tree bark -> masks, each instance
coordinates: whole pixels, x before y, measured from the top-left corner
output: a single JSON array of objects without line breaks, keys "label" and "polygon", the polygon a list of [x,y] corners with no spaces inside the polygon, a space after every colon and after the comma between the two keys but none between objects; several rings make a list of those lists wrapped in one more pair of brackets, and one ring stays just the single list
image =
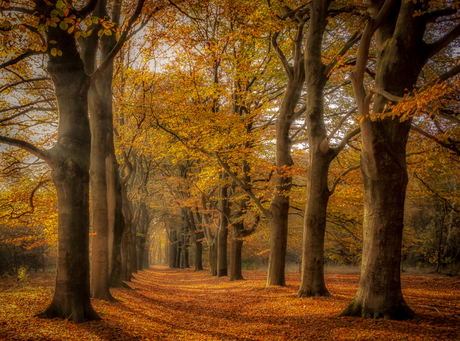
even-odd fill
[{"label": "tree bark", "polygon": [[324,247],[327,207],[330,194],[328,186],[328,178],[329,166],[335,155],[328,145],[327,134],[324,121],[324,88],[329,75],[321,59],[323,35],[326,27],[330,1],[321,1],[312,2],[310,23],[305,46],[305,65],[307,96],[307,127],[309,147],[309,169],[307,183],[307,198],[304,219],[304,226],[301,273],[301,285],[297,297],[324,296],[330,295],[326,287],[324,277]]},{"label": "tree bark", "polygon": [[[108,202],[109,230],[109,255],[110,287],[121,288],[123,287],[122,264],[122,244],[123,234],[125,227],[125,221],[123,215],[121,185],[118,167],[113,148],[109,153],[109,157],[106,159],[107,163],[107,186],[108,190],[107,194]],[[108,144],[113,146],[113,138],[111,143]]]},{"label": "tree bark", "polygon": [[48,70],[54,83],[59,109],[58,143],[51,149],[50,154],[54,156],[51,164],[53,181],[57,190],[58,200],[58,251],[56,281],[53,299],[50,305],[39,317],[68,319],[78,323],[88,320],[100,320],[98,314],[93,310],[90,299],[89,254],[89,168],[91,145],[91,139],[88,115],[88,101],[87,96],[89,85],[89,78],[85,72],[74,38],[58,27],[54,29],[50,27],[46,37],[48,42],[53,40],[57,42],[54,46],[62,52],[62,56],[49,56]]},{"label": "tree bark", "polygon": [[[363,257],[358,290],[353,300],[341,315],[393,319],[406,319],[414,317],[414,313],[407,305],[402,295],[400,275],[402,234],[404,225],[404,207],[406,188],[408,180],[406,168],[406,147],[411,120],[402,121],[389,117],[375,120],[363,119],[361,125],[362,135],[361,170],[364,182]],[[428,53],[424,51],[423,35],[426,27],[426,19],[422,16],[415,16],[413,12],[421,6],[408,1],[395,4],[386,21],[376,32],[378,59],[376,78],[376,88],[384,89],[395,96],[403,96],[406,90],[413,90],[419,74],[428,57]],[[388,100],[380,95],[375,99],[373,113],[383,113]],[[372,1],[370,5],[370,13],[377,13],[382,5],[382,1]]]},{"label": "tree bark", "polygon": [[[217,232],[217,276],[219,277],[228,276],[227,244],[228,234],[228,219],[229,213],[228,188],[227,184],[223,184],[219,189],[219,228]],[[228,176],[226,172],[222,171],[222,180],[225,181],[227,180]]]},{"label": "tree bark", "polygon": [[240,280],[244,279],[242,273],[242,252],[243,240],[239,236],[240,231],[244,230],[243,223],[239,224],[234,224],[232,231],[231,245],[230,260],[230,281]]},{"label": "tree bark", "polygon": [[289,133],[292,123],[296,120],[297,115],[295,110],[300,98],[305,78],[305,72],[302,49],[302,34],[305,21],[303,19],[299,19],[293,43],[293,66],[290,65],[278,46],[277,39],[277,34],[273,36],[272,42],[279,57],[283,64],[288,77],[288,81],[279,111],[279,115],[276,122],[276,154],[275,189],[270,208],[270,217],[269,221],[270,229],[270,251],[267,278],[267,286],[279,285],[280,286],[285,286],[285,264],[287,244],[289,205],[289,193],[292,186],[292,177],[285,173],[293,166],[293,161],[291,155],[291,141]]}]

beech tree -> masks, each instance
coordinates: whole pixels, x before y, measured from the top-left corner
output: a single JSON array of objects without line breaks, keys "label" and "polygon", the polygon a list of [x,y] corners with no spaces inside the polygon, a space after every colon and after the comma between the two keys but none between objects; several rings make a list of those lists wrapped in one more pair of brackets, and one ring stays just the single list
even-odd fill
[{"label": "beech tree", "polygon": [[[91,0],[83,7],[76,9],[60,0],[54,1],[35,1],[27,4],[3,8],[23,17],[27,35],[27,28],[37,34],[28,46],[23,46],[25,52],[16,55],[0,65],[1,70],[41,51],[46,51],[48,59],[47,70],[54,84],[59,113],[59,123],[57,141],[53,148],[44,150],[24,141],[4,136],[0,137],[1,142],[24,149],[48,163],[52,170],[52,178],[57,191],[58,201],[58,255],[55,293],[50,306],[38,316],[49,318],[57,317],[70,319],[76,323],[100,318],[93,309],[90,302],[89,263],[89,169],[91,149],[91,135],[88,116],[88,92],[91,82],[95,80],[122,46],[127,37],[129,31],[139,15],[144,2],[139,0],[135,14],[130,19],[117,44],[95,72],[90,76],[85,71],[85,66],[80,56],[76,39],[81,35],[89,35],[80,28],[81,19],[91,15],[99,1]],[[35,26],[29,26],[28,22],[32,22]]]},{"label": "beech tree", "polygon": [[[356,99],[362,135],[361,168],[364,184],[364,216],[363,227],[364,233],[361,275],[358,290],[353,300],[342,314],[366,317],[396,319],[412,318],[415,314],[407,305],[402,295],[400,277],[401,253],[401,245],[404,222],[404,203],[408,179],[406,163],[406,145],[412,121],[411,117],[392,115],[389,103],[414,91],[421,71],[427,62],[460,35],[460,25],[452,26],[447,33],[445,28],[439,30],[445,34],[429,43],[424,40],[427,28],[437,28],[436,20],[442,16],[455,14],[455,10],[443,7],[443,3],[435,4],[433,9],[428,3],[387,0],[369,1],[368,7],[371,18],[368,22],[362,36],[358,52],[355,70],[350,76]],[[371,41],[374,34],[377,51],[377,66],[374,89],[367,94],[364,85],[364,77]],[[370,103],[375,92],[377,95],[370,116]],[[453,77],[459,71],[447,73]],[[443,80],[444,76],[440,75],[439,80]]]}]

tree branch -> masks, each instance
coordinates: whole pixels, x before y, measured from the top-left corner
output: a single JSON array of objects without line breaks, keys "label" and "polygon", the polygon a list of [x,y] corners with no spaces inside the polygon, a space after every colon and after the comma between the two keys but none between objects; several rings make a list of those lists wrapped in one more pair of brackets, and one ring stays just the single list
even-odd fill
[{"label": "tree branch", "polygon": [[424,130],[418,127],[411,125],[411,130],[415,131],[420,134],[434,141],[443,147],[450,150],[454,152],[458,155],[460,156],[460,149],[455,145],[457,144],[449,143],[445,142],[430,134]]},{"label": "tree branch", "polygon": [[287,74],[289,78],[293,77],[293,67],[289,65],[289,63],[285,55],[279,46],[277,40],[279,33],[280,32],[274,32],[272,36],[272,44]]},{"label": "tree branch", "polygon": [[0,143],[6,144],[12,146],[18,147],[23,149],[27,151],[37,157],[49,163],[50,161],[50,157],[46,150],[42,150],[38,148],[30,143],[18,139],[1,136],[0,137]]},{"label": "tree branch", "polygon": [[[130,18],[127,25],[123,31],[118,41],[112,50],[107,56],[94,73],[90,76],[91,80],[91,83],[94,83],[97,78],[102,74],[109,65],[113,59],[121,49],[127,39],[128,34],[135,22],[138,18],[142,10],[144,4],[146,0],[138,0],[137,6],[134,13]],[[154,11],[155,12],[160,9],[157,6]]]},{"label": "tree branch", "polygon": [[350,167],[338,176],[335,180],[330,191],[330,196],[333,194],[337,186],[340,182],[344,176],[345,176],[352,171],[360,168],[360,165],[355,166],[351,167]]},{"label": "tree branch", "polygon": [[270,211],[264,208],[259,200],[248,186],[231,171],[228,165],[224,162],[223,161],[217,152],[213,153],[217,160],[219,164],[232,179],[244,190],[253,201],[255,205],[256,205],[267,220],[271,220],[271,215]]},{"label": "tree branch", "polygon": [[348,40],[337,54],[326,66],[325,70],[325,74],[328,75],[335,66],[340,58],[344,56],[352,46],[354,46],[361,38],[361,33],[360,31],[356,31]]},{"label": "tree branch", "polygon": [[40,51],[38,52],[34,50],[29,50],[24,53],[2,64],[0,64],[0,69],[3,69],[7,67],[15,64],[21,61],[22,60],[35,55],[43,54],[44,53]]},{"label": "tree branch", "polygon": [[76,15],[81,17],[84,18],[93,12],[99,0],[89,0],[89,1],[86,6],[83,7],[83,8],[76,12]]},{"label": "tree branch", "polygon": [[16,86],[21,84],[33,82],[38,81],[50,80],[50,78],[48,77],[43,77],[39,78],[29,79],[19,81],[14,83],[4,85],[4,86],[0,88],[0,93],[8,89]]},{"label": "tree branch", "polygon": [[338,155],[348,143],[350,139],[357,135],[361,132],[361,127],[358,127],[350,132],[346,135],[344,137],[341,141],[337,147],[333,148],[335,154]]},{"label": "tree branch", "polygon": [[428,58],[432,57],[453,41],[460,36],[460,24],[456,26],[449,32],[437,41],[431,44],[428,44]]}]

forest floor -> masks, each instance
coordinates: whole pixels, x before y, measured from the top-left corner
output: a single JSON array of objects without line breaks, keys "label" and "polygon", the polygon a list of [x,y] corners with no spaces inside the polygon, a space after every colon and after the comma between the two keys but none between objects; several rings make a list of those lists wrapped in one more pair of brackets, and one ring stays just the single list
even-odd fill
[{"label": "forest floor", "polygon": [[262,271],[243,271],[245,280],[232,282],[227,278],[210,277],[208,271],[195,272],[191,269],[180,270],[163,267],[153,267],[135,274],[135,279],[129,284],[133,289],[113,289],[112,293],[117,300],[114,304],[92,299],[93,306],[104,320],[77,324],[61,319],[46,320],[32,317],[46,308],[52,299],[54,277],[51,273],[29,275],[29,285],[22,286],[14,277],[0,278],[0,340],[323,340],[460,340],[460,279],[434,275],[402,275],[403,294],[409,306],[415,310],[418,318],[408,321],[390,321],[338,316],[353,297],[357,288],[359,275],[332,273],[326,275],[326,283],[332,296],[325,298],[311,298],[297,299],[296,294],[300,284],[300,275],[296,273],[287,274],[287,287],[265,287],[266,274]]}]

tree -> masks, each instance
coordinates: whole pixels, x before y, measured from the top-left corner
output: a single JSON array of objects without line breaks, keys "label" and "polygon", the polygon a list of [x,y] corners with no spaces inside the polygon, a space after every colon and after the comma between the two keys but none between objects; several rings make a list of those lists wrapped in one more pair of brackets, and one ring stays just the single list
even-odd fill
[{"label": "tree", "polygon": [[[24,149],[47,162],[52,170],[52,178],[58,195],[58,255],[55,293],[50,306],[38,316],[49,318],[57,317],[70,319],[76,323],[100,318],[91,305],[89,279],[89,170],[91,146],[91,136],[88,115],[88,92],[90,85],[105,68],[124,42],[131,27],[137,18],[143,5],[143,1],[139,1],[136,13],[130,20],[117,45],[112,51],[110,57],[106,59],[92,77],[87,74],[77,46],[76,39],[81,34],[78,18],[84,18],[92,13],[98,1],[91,0],[78,11],[60,0],[52,1],[35,1],[32,10],[25,7],[10,8],[31,20],[38,26],[31,31],[44,32],[45,38],[43,48],[47,53],[48,61],[47,70],[53,80],[59,111],[59,123],[57,141],[54,148],[43,150],[27,142],[8,137],[0,137],[1,142]],[[0,65],[1,70],[37,53],[31,49]],[[76,34],[71,33],[77,28]]]},{"label": "tree", "polygon": [[[359,287],[354,299],[341,315],[348,315],[377,318],[402,319],[412,318],[415,314],[407,305],[402,295],[400,278],[401,246],[403,227],[405,194],[408,179],[406,167],[406,145],[412,120],[411,118],[395,116],[377,117],[382,113],[388,113],[388,99],[394,100],[394,96],[403,97],[405,93],[413,91],[422,69],[429,60],[460,35],[460,25],[456,26],[439,39],[431,43],[424,42],[424,35],[430,22],[443,15],[452,13],[450,9],[441,8],[432,15],[427,3],[374,0],[369,3],[369,11],[371,18],[367,24],[361,39],[355,70],[351,75],[351,79],[358,107],[362,137],[361,171],[364,181],[364,215],[363,228],[364,232],[362,264]],[[372,37],[376,33],[377,63],[374,92],[378,93],[372,111],[377,118],[373,119],[369,113],[373,92],[366,95],[363,81]]]}]

